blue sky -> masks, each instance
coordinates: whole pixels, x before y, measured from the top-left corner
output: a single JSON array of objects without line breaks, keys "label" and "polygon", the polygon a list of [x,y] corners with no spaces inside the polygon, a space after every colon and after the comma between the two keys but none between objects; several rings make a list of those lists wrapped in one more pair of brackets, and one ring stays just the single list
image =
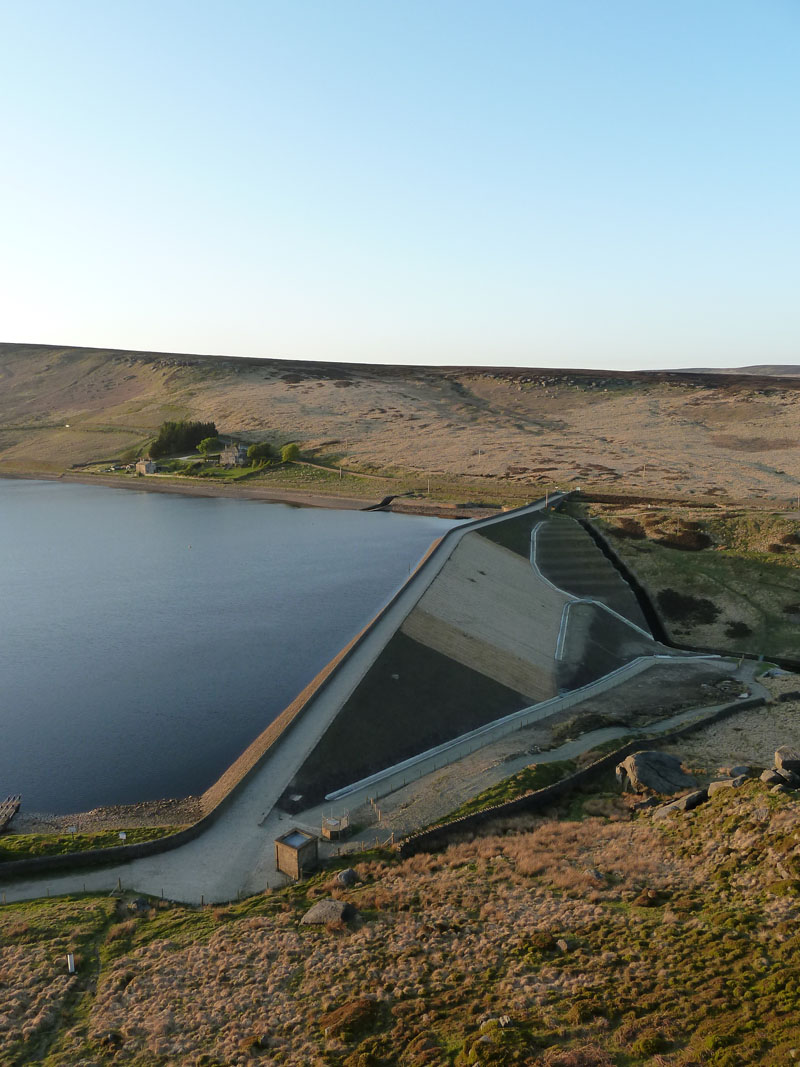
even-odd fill
[{"label": "blue sky", "polygon": [[634,368],[800,363],[799,33],[800,5],[794,0],[483,0],[220,2],[216,0],[0,0],[0,147],[0,340],[324,360]]}]

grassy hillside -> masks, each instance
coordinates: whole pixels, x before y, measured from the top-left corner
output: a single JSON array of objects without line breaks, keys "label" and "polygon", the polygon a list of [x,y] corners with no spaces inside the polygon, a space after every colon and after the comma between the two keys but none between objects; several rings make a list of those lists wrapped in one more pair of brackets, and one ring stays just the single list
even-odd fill
[{"label": "grassy hillside", "polygon": [[800,457],[795,447],[800,431],[800,379],[734,375],[399,367],[250,360],[7,344],[0,346],[0,472],[57,472],[76,464],[130,457],[143,447],[165,419],[214,420],[222,432],[247,439],[300,440],[305,449],[345,468],[393,480],[401,488],[426,488],[429,476],[442,498],[514,503],[557,485],[679,498],[789,501],[800,489]]},{"label": "grassy hillside", "polygon": [[[691,815],[653,823],[646,814],[630,815],[614,795],[584,797],[559,818],[518,818],[438,854],[399,860],[392,854],[368,853],[357,861],[358,886],[332,891],[355,906],[360,916],[348,925],[301,926],[298,919],[315,899],[331,894],[329,871],[290,889],[223,907],[189,908],[155,900],[137,915],[113,899],[85,897],[8,905],[0,911],[0,1027],[3,1067],[21,1064],[213,1067],[232,1064],[334,1065],[340,1067],[519,1065],[550,1067],[768,1067],[789,1061],[800,1040],[795,1000],[800,979],[800,936],[797,931],[800,872],[797,801],[754,782],[735,794],[719,794]],[[66,975],[65,952],[76,952],[78,974]]]},{"label": "grassy hillside", "polygon": [[800,658],[798,631],[800,620],[800,520],[775,513],[746,513],[734,509],[718,511],[589,505],[571,506],[590,515],[655,601],[670,636],[679,642],[794,659]]}]

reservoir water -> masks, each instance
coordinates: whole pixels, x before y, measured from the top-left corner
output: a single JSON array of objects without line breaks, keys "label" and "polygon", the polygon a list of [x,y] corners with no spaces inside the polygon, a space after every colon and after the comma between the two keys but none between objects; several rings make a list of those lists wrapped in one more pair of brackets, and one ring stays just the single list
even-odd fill
[{"label": "reservoir water", "polygon": [[197,498],[59,482],[0,479],[0,796],[22,792],[25,811],[78,811],[97,806],[197,793],[205,789],[396,591],[432,542],[455,523],[445,520],[370,513],[295,508],[258,501]]}]

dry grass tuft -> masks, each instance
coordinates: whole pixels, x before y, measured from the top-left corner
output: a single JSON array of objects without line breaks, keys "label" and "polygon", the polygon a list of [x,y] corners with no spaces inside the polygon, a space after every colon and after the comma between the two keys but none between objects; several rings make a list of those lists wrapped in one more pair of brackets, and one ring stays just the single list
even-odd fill
[{"label": "dry grass tuft", "polygon": [[606,1051],[597,1045],[585,1045],[579,1048],[569,1049],[550,1049],[545,1052],[541,1061],[543,1067],[614,1067],[614,1061]]},{"label": "dry grass tuft", "polygon": [[115,924],[110,927],[106,935],[106,942],[109,943],[119,940],[129,938],[133,934],[136,929],[137,924],[135,919],[130,919]]}]

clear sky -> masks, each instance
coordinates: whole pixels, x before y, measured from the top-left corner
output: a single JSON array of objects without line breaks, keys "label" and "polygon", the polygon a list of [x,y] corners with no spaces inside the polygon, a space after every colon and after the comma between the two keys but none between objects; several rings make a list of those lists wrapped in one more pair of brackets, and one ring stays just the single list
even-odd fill
[{"label": "clear sky", "polygon": [[9,0],[0,0],[0,340],[325,360],[637,368],[800,363],[800,40],[799,0]]}]

